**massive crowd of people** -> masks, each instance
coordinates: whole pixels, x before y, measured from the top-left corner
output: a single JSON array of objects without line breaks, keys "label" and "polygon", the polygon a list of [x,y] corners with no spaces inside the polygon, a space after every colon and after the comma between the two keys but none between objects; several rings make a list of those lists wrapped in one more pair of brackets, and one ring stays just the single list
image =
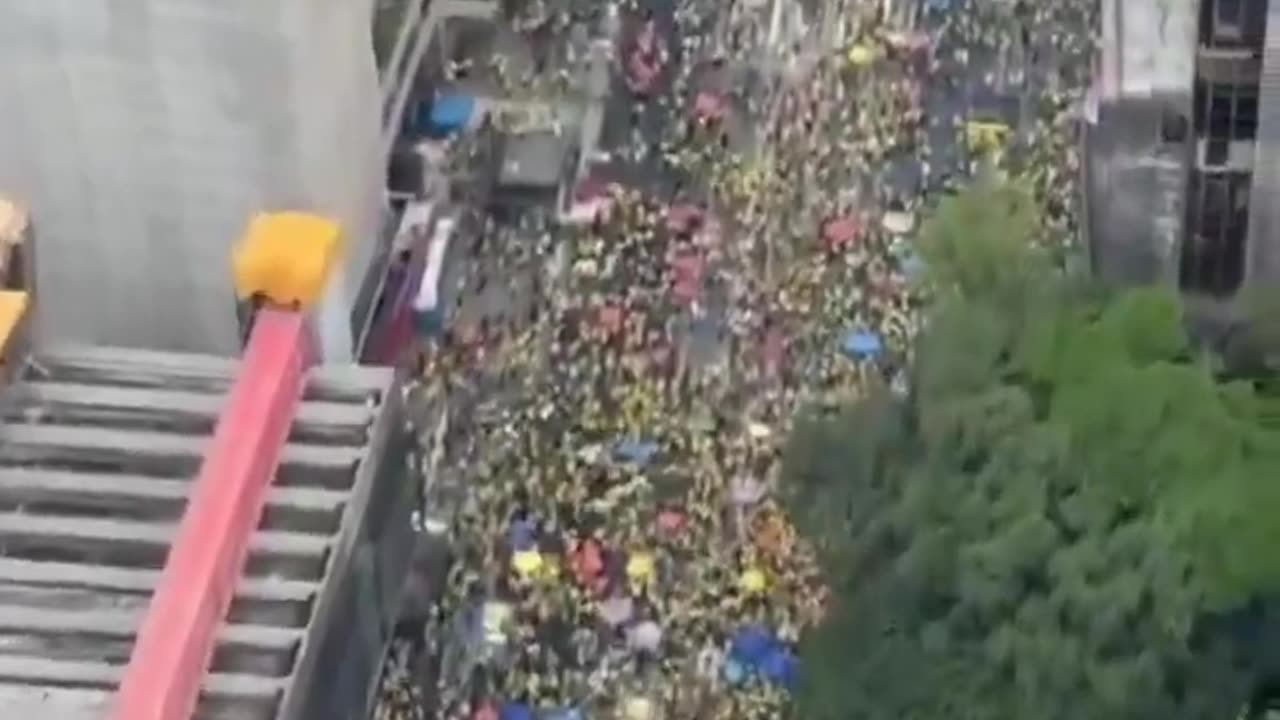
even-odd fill
[{"label": "massive crowd of people", "polygon": [[[459,415],[445,462],[466,480],[449,528],[454,560],[427,645],[440,654],[432,702],[391,698],[387,717],[673,720],[782,718],[801,672],[796,643],[823,616],[825,593],[814,555],[789,523],[776,495],[782,447],[798,407],[854,397],[873,374],[904,391],[921,300],[914,281],[921,264],[911,245],[922,212],[978,159],[965,134],[966,108],[930,102],[931,91],[969,81],[967,64],[977,44],[1032,46],[1027,28],[1070,27],[1068,22],[1001,2],[980,13],[956,3],[924,3],[937,15],[915,29],[890,27],[870,0],[845,3],[845,42],[823,50],[812,33],[781,52],[781,69],[762,80],[742,65],[762,53],[750,13],[738,16],[697,0],[675,7],[676,24],[714,30],[687,34],[679,47],[645,47],[643,61],[664,63],[633,92],[635,122],[657,105],[666,113],[659,137],[636,130],[633,163],[661,162],[674,190],[658,195],[602,175],[588,181],[594,217],[576,230],[561,229],[490,277],[471,271],[460,302],[521,267],[540,276],[530,308],[485,321],[457,320],[435,350],[424,383],[481,390],[479,404]],[[1009,120],[1011,141],[1025,149],[1006,170],[1028,179],[1061,243],[1074,242],[1076,153],[1073,111],[1084,77],[1072,63],[1089,56],[1088,38],[1066,29],[1048,40],[1055,51],[1050,81],[1022,79],[1031,116]],[[644,8],[623,7],[619,55],[625,59],[637,36],[658,45]],[[745,124],[755,129],[753,143],[726,137]],[[962,161],[955,171],[935,165],[958,148]],[[1087,2],[1071,0],[1051,12],[1086,12]],[[559,245],[567,260],[560,267],[544,261]],[[490,244],[487,254],[508,252],[516,242]]]}]

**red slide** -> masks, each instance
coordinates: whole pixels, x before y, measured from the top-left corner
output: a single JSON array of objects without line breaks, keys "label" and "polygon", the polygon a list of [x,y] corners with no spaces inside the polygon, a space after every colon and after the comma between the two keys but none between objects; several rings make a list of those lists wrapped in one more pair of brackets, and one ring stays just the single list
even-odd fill
[{"label": "red slide", "polygon": [[276,472],[301,394],[311,349],[303,313],[265,310],[258,314],[238,373],[216,425],[162,575],[141,628],[116,699],[113,720],[188,720],[194,711],[219,628],[227,612],[239,573],[246,560],[250,541],[262,513],[269,485]]}]

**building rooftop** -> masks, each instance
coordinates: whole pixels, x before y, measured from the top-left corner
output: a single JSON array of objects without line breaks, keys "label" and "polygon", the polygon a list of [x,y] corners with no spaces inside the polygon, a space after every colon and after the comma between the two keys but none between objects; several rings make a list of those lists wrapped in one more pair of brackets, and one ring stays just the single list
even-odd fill
[{"label": "building rooftop", "polygon": [[507,135],[503,142],[501,161],[497,181],[500,186],[518,188],[551,189],[559,185],[564,174],[565,161],[570,149],[570,142],[567,136],[550,131],[538,131],[526,133]]}]

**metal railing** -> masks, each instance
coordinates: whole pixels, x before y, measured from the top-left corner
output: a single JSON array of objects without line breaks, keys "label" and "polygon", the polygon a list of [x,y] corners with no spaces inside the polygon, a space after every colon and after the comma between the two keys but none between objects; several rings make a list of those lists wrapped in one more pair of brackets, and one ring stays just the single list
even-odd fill
[{"label": "metal railing", "polygon": [[413,90],[421,65],[438,27],[451,18],[468,18],[478,20],[497,20],[500,4],[495,0],[389,0],[388,11],[393,16],[396,1],[407,3],[395,32],[395,40],[385,65],[380,68],[380,84],[382,92],[383,156],[388,157],[399,133],[401,121]]}]

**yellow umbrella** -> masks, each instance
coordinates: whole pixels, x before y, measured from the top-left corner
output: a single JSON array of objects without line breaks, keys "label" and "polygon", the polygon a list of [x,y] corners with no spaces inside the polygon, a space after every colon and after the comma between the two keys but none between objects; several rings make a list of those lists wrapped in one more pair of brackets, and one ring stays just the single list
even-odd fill
[{"label": "yellow umbrella", "polygon": [[768,583],[767,578],[763,571],[757,567],[751,566],[742,572],[738,580],[739,588],[744,592],[750,594],[758,594],[764,592],[767,588]]},{"label": "yellow umbrella", "polygon": [[544,559],[539,551],[531,550],[515,552],[511,559],[512,566],[516,572],[526,579],[531,578],[538,574],[544,567]]},{"label": "yellow umbrella", "polygon": [[652,579],[655,571],[655,561],[652,555],[646,552],[637,552],[631,554],[626,565],[626,573],[629,579],[636,582],[647,582]]},{"label": "yellow umbrella", "polygon": [[865,66],[873,62],[877,59],[878,55],[877,49],[871,46],[859,43],[854,45],[847,51],[846,56],[847,61],[852,65],[856,67],[860,67]]}]

